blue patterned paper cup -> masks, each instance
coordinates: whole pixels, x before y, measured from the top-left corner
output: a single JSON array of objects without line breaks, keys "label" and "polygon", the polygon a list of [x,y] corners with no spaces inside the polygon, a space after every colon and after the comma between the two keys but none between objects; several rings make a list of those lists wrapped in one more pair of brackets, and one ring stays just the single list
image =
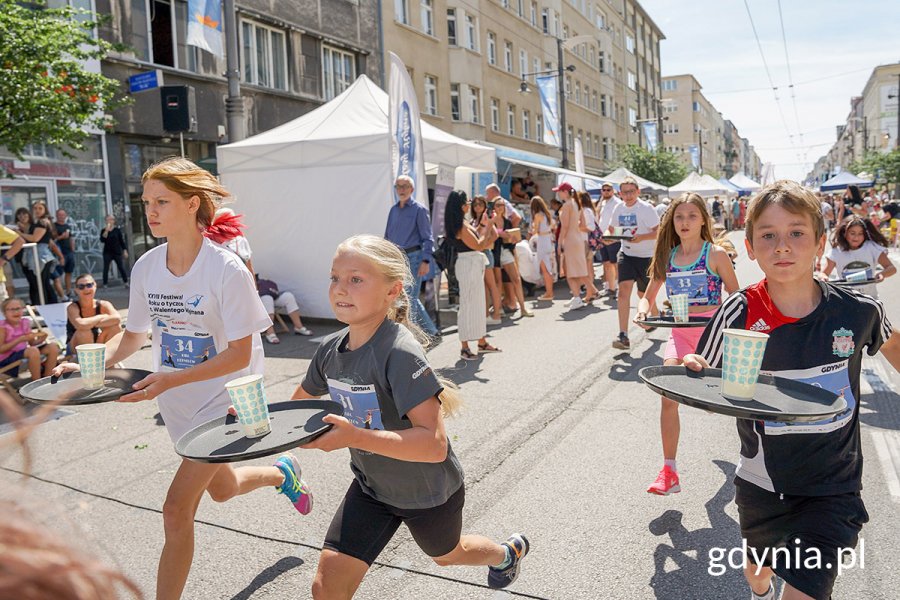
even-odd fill
[{"label": "blue patterned paper cup", "polygon": [[245,437],[252,438],[262,437],[271,431],[268,408],[263,385],[263,376],[258,374],[245,376],[225,383],[225,387],[235,408],[238,418],[244,429]]},{"label": "blue patterned paper cup", "polygon": [[753,398],[762,360],[769,335],[764,333],[739,329],[725,329],[723,333],[724,338],[723,349],[721,394],[726,398],[738,400],[749,400]]},{"label": "blue patterned paper cup", "polygon": [[871,269],[867,269],[847,274],[844,279],[849,282],[863,282],[873,278],[871,275]]},{"label": "blue patterned paper cup", "polygon": [[685,323],[689,321],[689,298],[687,294],[676,294],[668,297],[670,303],[672,308],[673,318],[674,321],[680,323]]},{"label": "blue patterned paper cup", "polygon": [[105,376],[105,344],[82,344],[75,347],[78,360],[83,387],[89,390],[99,389],[103,387]]}]

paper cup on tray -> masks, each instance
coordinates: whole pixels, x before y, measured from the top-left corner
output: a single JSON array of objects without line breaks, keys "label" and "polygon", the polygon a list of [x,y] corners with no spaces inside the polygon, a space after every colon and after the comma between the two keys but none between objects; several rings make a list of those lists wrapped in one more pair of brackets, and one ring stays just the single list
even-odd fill
[{"label": "paper cup on tray", "polygon": [[98,344],[84,344],[75,347],[79,365],[84,389],[92,390],[99,389],[103,387],[105,376],[105,344]]},{"label": "paper cup on tray", "polygon": [[870,275],[870,270],[866,269],[861,271],[854,272],[846,275],[845,280],[849,282],[863,282],[867,281],[872,278]]},{"label": "paper cup on tray", "polygon": [[268,408],[263,385],[263,375],[256,374],[235,379],[224,384],[237,414],[238,418],[244,429],[245,437],[252,438],[262,437],[271,431]]},{"label": "paper cup on tray", "polygon": [[724,338],[721,392],[725,398],[737,400],[749,400],[753,399],[759,372],[769,334],[739,329],[724,329],[723,334]]},{"label": "paper cup on tray", "polygon": [[687,294],[676,294],[668,297],[672,308],[673,318],[674,322],[681,323],[685,323],[689,321],[689,299]]}]

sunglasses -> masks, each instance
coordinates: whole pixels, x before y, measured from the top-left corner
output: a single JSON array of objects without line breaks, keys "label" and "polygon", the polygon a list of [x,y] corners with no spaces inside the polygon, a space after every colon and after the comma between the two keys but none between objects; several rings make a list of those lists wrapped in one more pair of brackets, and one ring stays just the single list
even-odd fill
[{"label": "sunglasses", "polygon": [[20,312],[24,311],[24,307],[8,307],[5,312]]},{"label": "sunglasses", "polygon": [[95,287],[95,283],[80,283],[75,285],[78,290],[91,289]]}]

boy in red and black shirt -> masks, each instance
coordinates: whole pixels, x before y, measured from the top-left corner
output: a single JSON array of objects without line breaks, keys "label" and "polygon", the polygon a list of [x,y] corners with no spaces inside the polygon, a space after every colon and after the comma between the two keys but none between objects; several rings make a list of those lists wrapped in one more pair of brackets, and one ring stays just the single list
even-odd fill
[{"label": "boy in red and black shirt", "polygon": [[[769,334],[761,371],[809,383],[843,395],[849,408],[834,417],[817,422],[791,424],[743,420],[737,422],[742,450],[734,484],[742,534],[757,556],[771,556],[774,548],[788,548],[791,559],[800,556],[799,565],[783,559],[773,565],[745,565],[745,575],[755,598],[774,599],[773,572],[786,582],[783,599],[829,599],[837,573],[840,549],[855,549],[862,525],[869,519],[861,498],[862,455],[859,432],[859,378],[864,347],[870,356],[880,351],[895,368],[900,370],[900,338],[885,316],[882,304],[870,297],[813,279],[813,265],[825,242],[824,223],[816,196],[792,181],[779,181],[761,190],[747,213],[746,240],[749,256],[758,262],[767,278],[729,297],[716,313],[697,346],[697,354],[685,356],[684,364],[693,369],[721,365],[724,328],[748,329]],[[804,560],[818,554],[820,561]]]}]

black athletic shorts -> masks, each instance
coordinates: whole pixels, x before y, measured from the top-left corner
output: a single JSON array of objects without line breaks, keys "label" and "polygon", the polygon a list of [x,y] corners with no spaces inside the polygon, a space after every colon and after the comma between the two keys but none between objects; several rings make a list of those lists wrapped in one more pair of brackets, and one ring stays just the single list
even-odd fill
[{"label": "black athletic shorts", "polygon": [[601,262],[617,262],[617,256],[621,248],[621,242],[616,242],[609,245],[602,245],[598,248],[599,258]]},{"label": "black athletic shorts", "polygon": [[618,267],[618,282],[631,281],[636,281],[637,285],[638,291],[642,293],[646,291],[649,283],[649,270],[651,262],[651,258],[644,258],[625,255],[623,252],[619,252],[617,259]]},{"label": "black athletic shorts", "polygon": [[[869,518],[859,492],[828,496],[789,496],[767,491],[753,484],[736,477],[735,482],[736,491],[735,500],[738,509],[742,538],[747,540],[748,562],[755,563],[750,548],[756,548],[756,558],[767,552],[763,565],[772,567],[776,574],[793,587],[817,600],[829,600],[838,571],[839,550],[856,549],[859,533]],[[772,548],[784,548],[772,563]]]},{"label": "black athletic shorts", "polygon": [[395,534],[401,523],[405,523],[419,547],[430,557],[444,556],[455,549],[459,542],[462,529],[462,511],[465,499],[465,485],[461,486],[444,504],[429,509],[401,509],[378,501],[363,491],[358,481],[354,479],[333,518],[323,544],[325,548],[359,559],[371,566]]}]

